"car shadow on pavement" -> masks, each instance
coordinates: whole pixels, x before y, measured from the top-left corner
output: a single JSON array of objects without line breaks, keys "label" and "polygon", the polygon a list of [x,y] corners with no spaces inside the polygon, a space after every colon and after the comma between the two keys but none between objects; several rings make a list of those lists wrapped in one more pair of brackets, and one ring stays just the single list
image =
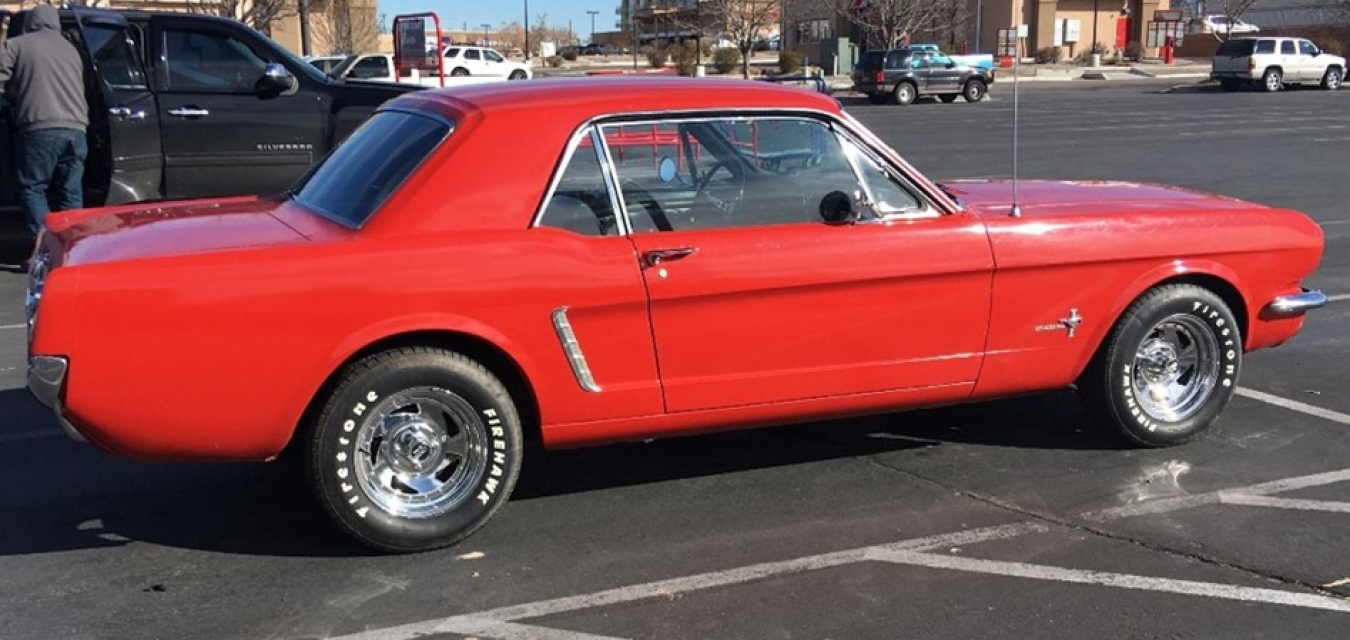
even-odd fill
[{"label": "car shadow on pavement", "polygon": [[[27,555],[141,544],[233,554],[299,557],[346,557],[372,554],[336,532],[311,495],[298,462],[288,459],[270,463],[175,463],[127,461],[65,438],[49,413],[23,389],[0,390],[0,484],[8,489],[0,498],[0,556]],[[530,452],[513,500],[527,500],[589,491],[855,457],[922,454],[925,450],[960,444],[1057,450],[1106,450],[1120,448],[1115,438],[1091,425],[1070,391],[997,402],[810,423],[788,427],[732,432],[572,450]]]}]

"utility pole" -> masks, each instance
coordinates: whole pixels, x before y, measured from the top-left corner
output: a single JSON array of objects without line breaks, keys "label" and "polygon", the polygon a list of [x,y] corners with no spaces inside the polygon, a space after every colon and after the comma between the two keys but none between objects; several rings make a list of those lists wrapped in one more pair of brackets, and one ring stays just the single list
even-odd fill
[{"label": "utility pole", "polygon": [[303,57],[312,55],[311,47],[310,28],[310,17],[309,4],[308,0],[299,0],[299,22],[301,41],[301,49]]},{"label": "utility pole", "polygon": [[527,66],[531,56],[530,49],[530,32],[529,19],[528,0],[524,0],[524,21],[525,43],[525,50],[524,52]]},{"label": "utility pole", "polygon": [[594,44],[595,26],[595,18],[600,12],[596,10],[587,10],[586,13],[589,14],[591,21],[591,28],[590,33],[589,44]]},{"label": "utility pole", "polygon": [[487,23],[482,23],[479,25],[483,28],[484,42],[484,47],[491,47],[491,41],[489,35],[489,31],[491,25]]}]

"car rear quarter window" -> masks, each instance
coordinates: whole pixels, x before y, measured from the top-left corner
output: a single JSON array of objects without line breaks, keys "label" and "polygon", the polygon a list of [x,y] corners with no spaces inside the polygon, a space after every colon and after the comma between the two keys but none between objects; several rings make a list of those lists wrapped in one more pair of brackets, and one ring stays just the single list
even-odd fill
[{"label": "car rear quarter window", "polygon": [[1215,55],[1220,56],[1237,57],[1250,55],[1253,49],[1253,40],[1230,40],[1220,45]]},{"label": "car rear quarter window", "polygon": [[386,111],[375,114],[297,184],[294,199],[302,205],[353,228],[360,228],[368,219],[449,134],[452,128],[449,123],[428,115],[398,111]]},{"label": "car rear quarter window", "polygon": [[881,69],[886,53],[883,51],[869,51],[863,53],[857,65],[861,69],[872,70]]},{"label": "car rear quarter window", "polygon": [[[1271,54],[1275,53],[1275,41],[1271,40],[1263,40],[1258,42],[1255,48],[1255,53],[1262,54]],[[1246,53],[1241,55],[1247,55]]]}]

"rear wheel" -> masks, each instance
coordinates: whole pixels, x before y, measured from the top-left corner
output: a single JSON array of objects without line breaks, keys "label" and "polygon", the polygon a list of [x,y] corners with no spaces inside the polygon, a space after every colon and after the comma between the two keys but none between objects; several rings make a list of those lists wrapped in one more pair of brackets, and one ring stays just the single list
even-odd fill
[{"label": "rear wheel", "polygon": [[959,96],[956,94],[940,94],[938,97],[941,102],[950,104],[956,101]]},{"label": "rear wheel", "polygon": [[901,105],[909,105],[917,98],[917,90],[915,86],[908,82],[899,82],[893,91],[893,99],[896,104]]},{"label": "rear wheel", "polygon": [[1324,75],[1321,82],[1322,88],[1329,90],[1336,90],[1340,88],[1344,78],[1344,74],[1342,70],[1338,68],[1332,67],[1327,70]]},{"label": "rear wheel", "polygon": [[1278,69],[1269,69],[1263,74],[1262,81],[1262,86],[1265,91],[1270,92],[1279,91],[1283,86],[1283,79],[1282,72]]},{"label": "rear wheel", "polygon": [[481,527],[509,497],[521,466],[522,436],[519,416],[504,385],[480,364],[460,354],[442,349],[417,347],[395,349],[362,359],[344,369],[311,427],[305,461],[310,482],[326,512],[343,531],[364,545],[386,552],[424,551],[457,543]]},{"label": "rear wheel", "polygon": [[1227,305],[1213,292],[1190,284],[1157,286],[1131,304],[1111,332],[1079,383],[1089,409],[1103,422],[1117,429],[1126,439],[1137,445],[1152,447],[1177,445],[1194,439],[1207,429],[1230,401],[1237,384],[1242,354],[1242,341],[1236,320]]},{"label": "rear wheel", "polygon": [[510,73],[508,80],[522,80],[528,78],[525,72],[521,70],[515,70]]},{"label": "rear wheel", "polygon": [[983,81],[976,79],[972,79],[967,82],[963,88],[962,94],[966,101],[972,103],[978,102],[985,98],[987,88]]},{"label": "rear wheel", "polygon": [[1238,91],[1241,87],[1241,83],[1239,80],[1229,79],[1220,80],[1220,85],[1223,91],[1230,92]]},{"label": "rear wheel", "polygon": [[461,68],[456,68],[451,72],[451,76],[456,77],[465,77],[471,75],[467,69],[460,67]]}]

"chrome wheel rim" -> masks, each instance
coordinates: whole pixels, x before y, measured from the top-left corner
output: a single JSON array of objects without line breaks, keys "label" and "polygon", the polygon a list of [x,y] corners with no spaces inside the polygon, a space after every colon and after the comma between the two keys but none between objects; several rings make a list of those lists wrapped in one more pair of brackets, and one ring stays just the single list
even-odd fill
[{"label": "chrome wheel rim", "polygon": [[1327,74],[1327,87],[1333,90],[1339,88],[1342,80],[1341,74],[1336,71],[1332,71]]},{"label": "chrome wheel rim", "polygon": [[1277,73],[1271,73],[1266,75],[1265,82],[1266,80],[1266,88],[1271,91],[1279,89],[1281,85],[1281,76]]},{"label": "chrome wheel rim", "polygon": [[1177,314],[1164,319],[1147,332],[1136,351],[1131,375],[1133,395],[1141,410],[1150,418],[1164,422],[1180,422],[1196,414],[1212,396],[1218,385],[1220,364],[1218,340],[1204,321],[1191,315]]},{"label": "chrome wheel rim", "polygon": [[983,91],[981,86],[977,84],[970,84],[967,90],[967,98],[971,101],[978,101],[982,96]]},{"label": "chrome wheel rim", "polygon": [[914,90],[905,84],[897,91],[898,101],[902,104],[906,104],[913,101],[914,95]]},{"label": "chrome wheel rim", "polygon": [[374,505],[393,516],[409,518],[430,518],[444,514],[470,499],[474,490],[484,477],[487,457],[487,429],[479,414],[465,399],[448,390],[432,387],[418,387],[389,396],[371,408],[357,429],[355,475],[362,490]]}]

